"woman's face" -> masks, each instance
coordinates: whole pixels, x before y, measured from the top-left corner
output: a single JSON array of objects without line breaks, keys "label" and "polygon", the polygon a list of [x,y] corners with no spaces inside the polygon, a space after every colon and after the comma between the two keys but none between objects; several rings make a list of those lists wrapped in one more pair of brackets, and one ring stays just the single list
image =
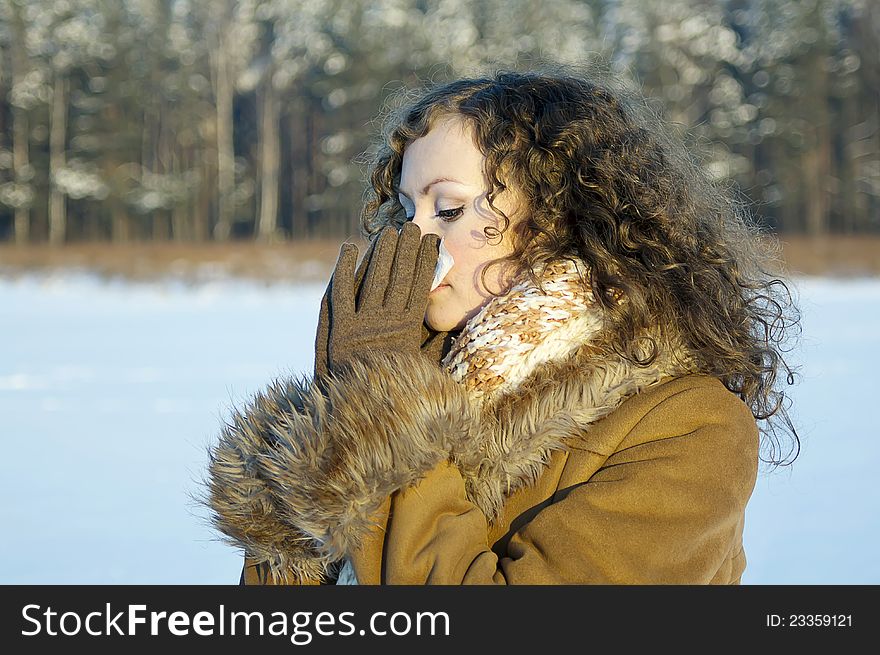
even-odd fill
[{"label": "woman's face", "polygon": [[490,238],[484,234],[484,228],[491,226],[500,231],[504,225],[504,219],[493,211],[487,202],[488,182],[483,173],[484,157],[475,144],[468,126],[460,116],[449,116],[442,119],[424,136],[412,142],[404,152],[398,197],[408,218],[418,225],[422,234],[434,233],[440,236],[455,263],[442,282],[429,296],[425,322],[436,331],[458,330],[491,299],[492,293],[506,292],[512,265],[494,265],[485,276],[488,289],[481,283],[481,272],[490,261],[511,253],[513,249],[511,234],[517,204],[509,188],[495,197],[494,204],[511,219],[511,227],[500,241],[494,230],[489,230]]}]

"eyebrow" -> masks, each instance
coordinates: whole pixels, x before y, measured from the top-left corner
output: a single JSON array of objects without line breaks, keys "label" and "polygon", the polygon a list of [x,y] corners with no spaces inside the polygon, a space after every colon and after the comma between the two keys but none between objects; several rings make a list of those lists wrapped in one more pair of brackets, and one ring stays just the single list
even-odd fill
[{"label": "eyebrow", "polygon": [[[423,188],[420,193],[421,196],[427,195],[428,192],[433,185],[443,182],[451,182],[459,184],[464,185],[464,183],[449,177],[441,177],[432,181]],[[411,197],[405,191],[395,186],[395,191],[398,193],[402,193],[408,197]]]}]

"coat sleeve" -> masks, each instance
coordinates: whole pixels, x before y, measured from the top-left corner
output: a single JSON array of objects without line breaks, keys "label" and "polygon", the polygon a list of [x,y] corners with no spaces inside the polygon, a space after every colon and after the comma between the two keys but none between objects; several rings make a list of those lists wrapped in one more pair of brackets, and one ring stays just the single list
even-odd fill
[{"label": "coat sleeve", "polygon": [[480,415],[461,386],[424,356],[381,352],[365,354],[315,382],[303,379],[279,379],[255,395],[249,405],[233,414],[210,453],[206,497],[214,526],[227,542],[248,554],[243,582],[295,584],[333,583],[343,560],[354,551],[377,524],[376,517],[395,491],[414,485],[437,464],[479,439]]},{"label": "coat sleeve", "polygon": [[[307,414],[317,423],[328,406],[316,401],[317,396],[311,392],[315,380],[324,393],[327,384],[336,385],[344,382],[327,374],[326,361],[322,367],[316,359],[316,379],[289,380],[286,384],[275,384],[256,396],[253,403],[243,413],[237,413],[233,422],[223,432],[220,445],[209,454],[211,459],[208,504],[213,512],[215,523],[232,544],[244,548],[255,546],[255,556],[245,554],[239,580],[239,585],[261,585],[284,584],[313,585],[335,584],[342,561],[328,561],[319,551],[319,545],[304,532],[280,516],[278,510],[283,504],[273,497],[271,480],[259,480],[259,462],[274,459],[277,451],[269,445],[276,439],[286,437],[295,441],[304,438],[331,450],[334,444],[307,430],[295,430],[291,414]],[[439,362],[444,352],[444,346],[459,333],[436,332],[422,325],[421,360]],[[326,330],[326,324],[319,324],[318,331]],[[323,314],[319,323],[327,321]],[[358,394],[352,391],[351,396],[357,398]],[[317,466],[312,472],[319,473]]]},{"label": "coat sleeve", "polygon": [[[253,557],[245,556],[239,580],[239,585],[270,585],[281,584],[280,580],[273,578],[269,565],[267,561],[261,561]],[[302,577],[297,580],[288,581],[284,584],[296,584],[304,586],[310,586],[326,584],[334,584],[332,576],[325,576],[324,578],[316,577]]]},{"label": "coat sleeve", "polygon": [[590,478],[556,493],[554,500],[514,534],[500,558],[487,543],[488,525],[483,513],[467,499],[461,472],[448,462],[441,462],[417,484],[393,495],[385,531],[383,582],[387,584],[697,584],[710,582],[739,540],[738,528],[754,484],[757,464],[757,426],[746,405],[725,389],[695,389],[676,394],[657,405],[639,421],[623,444]]}]

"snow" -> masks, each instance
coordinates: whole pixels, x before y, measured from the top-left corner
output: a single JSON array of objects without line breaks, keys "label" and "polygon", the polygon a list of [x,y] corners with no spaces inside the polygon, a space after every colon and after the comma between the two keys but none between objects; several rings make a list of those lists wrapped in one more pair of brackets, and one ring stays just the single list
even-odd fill
[{"label": "snow", "polygon": [[[265,284],[222,280],[191,286],[171,280],[149,283],[107,281],[79,272],[0,279],[0,438],[6,454],[0,461],[0,523],[5,527],[0,546],[3,584],[155,584],[237,583],[241,553],[221,541],[208,525],[204,509],[193,499],[205,470],[206,452],[232,406],[238,406],[275,376],[308,373],[312,364],[317,310],[324,285]],[[880,364],[880,280],[802,279],[795,281],[804,315],[804,339],[793,361],[804,364],[802,382],[793,388],[793,417],[802,439],[802,452],[792,467],[760,472],[748,510],[744,537],[748,564],[744,584],[877,584],[880,580],[875,544],[880,534],[880,496],[872,469],[880,453],[876,423],[868,412],[877,402],[872,374]]]},{"label": "snow", "polygon": [[743,584],[877,584],[880,580],[880,564],[876,555],[880,526],[880,487],[877,483],[877,467],[880,462],[878,419],[871,414],[880,400],[875,376],[880,367],[880,280],[803,278],[795,281],[803,317],[803,339],[792,361],[801,366],[802,377],[791,393],[793,400],[791,414],[801,440],[801,452],[792,466],[760,473],[747,511],[744,541],[748,563],[743,578]]}]

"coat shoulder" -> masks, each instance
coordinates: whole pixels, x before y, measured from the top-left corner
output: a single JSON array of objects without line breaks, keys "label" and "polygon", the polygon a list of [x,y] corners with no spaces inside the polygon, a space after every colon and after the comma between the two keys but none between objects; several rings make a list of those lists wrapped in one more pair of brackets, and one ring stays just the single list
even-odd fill
[{"label": "coat shoulder", "polygon": [[643,394],[643,398],[633,397],[631,407],[622,406],[620,410],[632,413],[623,420],[629,424],[615,452],[607,461],[614,463],[621,461],[663,461],[672,470],[689,470],[695,480],[707,478],[706,494],[711,488],[737,499],[736,505],[745,503],[752,491],[758,467],[759,431],[756,420],[748,406],[716,378],[705,375],[690,375],[670,380]]},{"label": "coat shoulder", "polygon": [[[741,546],[745,509],[754,488],[758,463],[758,427],[748,406],[714,377],[703,375],[690,375],[667,379],[634,395],[595,426],[597,432],[615,435],[597,437],[600,442],[613,444],[612,452],[598,455],[596,450],[569,453],[554,499],[554,507],[571,512],[567,524],[604,526],[601,534],[584,531],[578,536],[595,540],[595,546],[586,548],[592,565],[600,564],[603,581],[647,583],[721,583],[737,581],[746,564]],[[593,558],[594,552],[602,552],[602,558]]]},{"label": "coat shoulder", "polygon": [[728,434],[731,440],[740,442],[739,446],[757,444],[757,424],[749,407],[735,394],[727,389],[717,378],[700,373],[676,377],[667,377],[629,397],[614,410],[571,443],[578,450],[582,449],[608,456],[617,451],[634,445],[711,429],[714,434]]},{"label": "coat shoulder", "polygon": [[738,435],[745,441],[753,441],[758,431],[755,418],[750,409],[740,397],[726,388],[720,380],[709,375],[695,374],[669,379],[629,399],[610,417],[626,425],[626,441],[669,437],[686,434],[712,426],[723,427],[731,436]]}]

